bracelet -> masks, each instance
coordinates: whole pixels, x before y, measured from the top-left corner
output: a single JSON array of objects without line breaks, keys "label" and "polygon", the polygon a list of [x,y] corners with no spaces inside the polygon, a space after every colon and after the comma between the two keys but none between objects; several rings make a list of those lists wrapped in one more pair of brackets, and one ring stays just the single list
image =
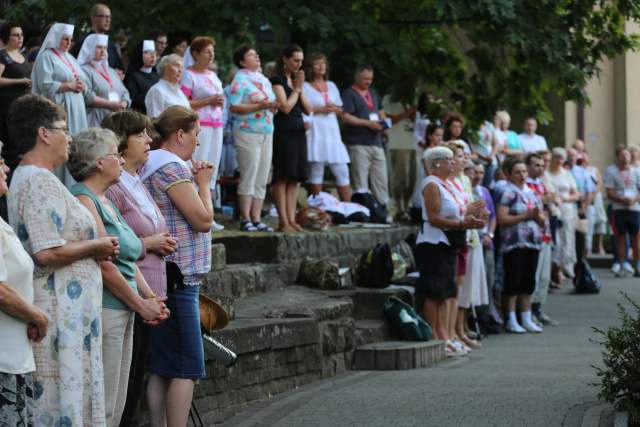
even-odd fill
[{"label": "bracelet", "polygon": [[155,299],[157,298],[156,294],[152,292],[150,296],[146,299]]}]

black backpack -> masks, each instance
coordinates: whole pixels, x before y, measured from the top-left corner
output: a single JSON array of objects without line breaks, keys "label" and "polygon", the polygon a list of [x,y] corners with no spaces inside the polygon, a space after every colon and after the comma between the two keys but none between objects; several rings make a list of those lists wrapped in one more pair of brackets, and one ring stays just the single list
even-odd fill
[{"label": "black backpack", "polygon": [[373,288],[383,288],[388,286],[391,282],[394,270],[392,259],[392,255],[390,247],[388,243],[379,243],[372,249],[363,254],[360,259],[356,272],[356,285],[359,286]]},{"label": "black backpack", "polygon": [[372,194],[367,192],[368,193],[354,193],[351,198],[351,202],[359,204],[369,209],[370,213],[370,222],[375,223],[386,223],[387,215],[387,210],[385,206],[380,204],[375,198]]},{"label": "black backpack", "polygon": [[585,259],[581,259],[574,266],[574,275],[573,283],[575,288],[575,292],[579,294],[596,294],[600,292],[601,286],[598,280],[587,261]]}]

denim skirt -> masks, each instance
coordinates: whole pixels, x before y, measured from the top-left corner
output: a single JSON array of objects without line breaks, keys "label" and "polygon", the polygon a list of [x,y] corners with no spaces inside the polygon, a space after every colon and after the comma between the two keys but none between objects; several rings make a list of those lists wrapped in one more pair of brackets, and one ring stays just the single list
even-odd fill
[{"label": "denim skirt", "polygon": [[171,312],[169,319],[157,326],[151,328],[151,338],[148,371],[167,378],[199,379],[205,377],[204,354],[200,325],[199,302],[199,293],[200,285],[194,286],[181,286],[167,293],[166,305]]}]

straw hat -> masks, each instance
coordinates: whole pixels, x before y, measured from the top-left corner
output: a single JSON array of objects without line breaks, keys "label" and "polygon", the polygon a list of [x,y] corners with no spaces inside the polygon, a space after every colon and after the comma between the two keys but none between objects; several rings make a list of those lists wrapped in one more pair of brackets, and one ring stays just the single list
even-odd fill
[{"label": "straw hat", "polygon": [[199,306],[201,326],[207,333],[211,333],[211,331],[221,329],[227,325],[229,321],[228,315],[224,309],[216,301],[200,292],[199,297]]}]

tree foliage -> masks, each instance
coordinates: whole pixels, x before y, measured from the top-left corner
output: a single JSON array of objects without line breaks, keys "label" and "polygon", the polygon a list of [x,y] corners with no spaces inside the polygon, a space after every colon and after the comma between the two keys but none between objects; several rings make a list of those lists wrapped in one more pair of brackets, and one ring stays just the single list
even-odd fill
[{"label": "tree foliage", "polygon": [[[330,58],[332,78],[342,85],[349,84],[355,64],[363,62],[371,63],[376,68],[376,84],[383,92],[392,91],[401,99],[410,100],[416,96],[416,88],[429,90],[477,123],[489,116],[499,106],[537,115],[543,122],[551,119],[545,96],[552,92],[562,99],[586,102],[585,85],[591,78],[598,75],[600,61],[634,48],[639,40],[625,31],[626,21],[640,18],[640,3],[636,0],[328,0],[307,4],[287,1],[225,0],[110,0],[115,28],[123,28],[135,41],[154,29],[187,31],[193,34],[209,34],[216,37],[218,59],[222,66],[230,65],[232,49],[243,41],[256,42],[264,59],[273,59],[282,45],[289,42],[299,43],[307,52],[322,51]],[[15,4],[2,14],[38,27],[55,20],[86,24],[88,11],[93,2],[88,0],[24,0]]]}]

